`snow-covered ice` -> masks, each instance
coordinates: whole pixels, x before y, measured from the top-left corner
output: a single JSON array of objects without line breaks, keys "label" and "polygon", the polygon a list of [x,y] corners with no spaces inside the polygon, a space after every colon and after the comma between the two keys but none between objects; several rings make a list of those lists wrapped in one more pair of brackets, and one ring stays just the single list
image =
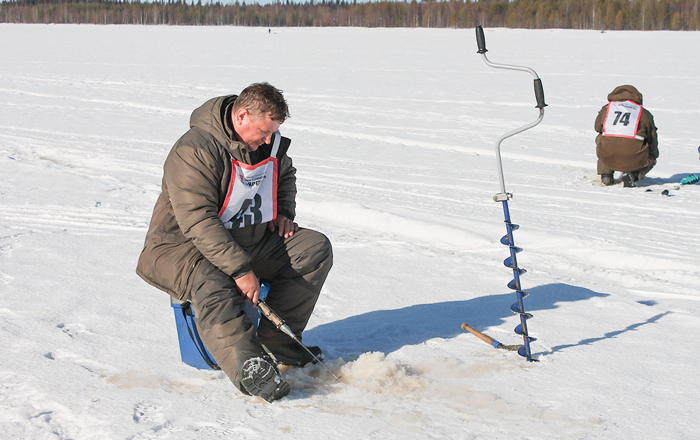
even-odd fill
[{"label": "snow-covered ice", "polygon": [[[509,250],[498,242],[505,232],[502,207],[491,199],[499,190],[493,143],[502,134],[537,118],[531,75],[488,68],[478,55],[473,30],[314,28],[164,27],[2,24],[0,34],[0,437],[11,439],[201,439],[205,438],[374,439],[699,439],[693,415],[700,382],[700,273],[696,255],[700,244],[700,184],[673,189],[682,176],[699,172],[700,32],[619,32],[485,29],[490,61],[530,66],[542,77],[548,107],[542,124],[503,143],[503,160],[512,220],[522,227],[514,233],[525,286],[536,363],[491,347],[459,328],[463,321],[508,345],[523,341],[512,331],[519,319],[509,311],[516,295],[506,287],[513,273],[502,264]],[[181,363],[169,297],[138,279],[134,270],[160,184],[162,163],[173,142],[188,128],[189,112],[213,96],[238,92],[250,83],[265,80],[284,90],[293,114],[281,131],[294,140],[290,152],[298,171],[298,223],[327,233],[334,245],[335,264],[303,340],[323,347],[329,367],[343,378],[337,382],[319,365],[283,371],[293,390],[287,398],[272,404],[240,394],[221,372],[198,370]],[[633,84],[642,92],[659,128],[661,158],[641,188],[602,187],[596,174],[593,122],[608,93],[620,84]]]}]

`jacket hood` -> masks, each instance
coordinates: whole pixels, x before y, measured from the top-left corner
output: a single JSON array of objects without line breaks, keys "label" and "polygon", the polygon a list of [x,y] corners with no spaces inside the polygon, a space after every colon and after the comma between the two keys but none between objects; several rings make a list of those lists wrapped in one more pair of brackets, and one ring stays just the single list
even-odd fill
[{"label": "jacket hood", "polygon": [[233,103],[236,99],[238,95],[229,95],[210,99],[201,106],[194,110],[190,118],[190,128],[197,127],[212,135],[223,145],[229,146],[232,142],[237,142],[232,128],[229,123],[225,123],[230,116],[230,109]]},{"label": "jacket hood", "polygon": [[629,85],[622,85],[615,88],[607,97],[608,101],[624,101],[629,100],[634,102],[640,105],[643,105],[643,97],[641,93],[633,86]]}]

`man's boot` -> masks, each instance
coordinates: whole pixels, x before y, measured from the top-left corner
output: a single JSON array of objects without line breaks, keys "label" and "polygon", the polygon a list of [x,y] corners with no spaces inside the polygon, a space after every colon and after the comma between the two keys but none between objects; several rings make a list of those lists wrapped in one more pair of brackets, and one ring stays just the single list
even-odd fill
[{"label": "man's boot", "polygon": [[290,385],[282,379],[281,374],[279,370],[273,361],[260,357],[255,357],[239,362],[238,373],[239,379],[242,386],[250,395],[259,396],[269,402],[279,399],[285,396],[290,392]]}]

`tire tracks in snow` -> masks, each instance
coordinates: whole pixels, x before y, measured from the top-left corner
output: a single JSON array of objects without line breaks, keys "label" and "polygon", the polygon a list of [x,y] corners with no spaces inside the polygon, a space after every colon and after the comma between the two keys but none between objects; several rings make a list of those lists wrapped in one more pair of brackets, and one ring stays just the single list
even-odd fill
[{"label": "tire tracks in snow", "polygon": [[0,205],[0,225],[13,229],[28,229],[35,232],[65,230],[79,234],[107,234],[128,231],[146,231],[150,217],[150,213],[126,213],[121,211],[104,208],[71,208],[55,205]]},{"label": "tire tracks in snow", "polygon": [[0,93],[16,95],[28,96],[46,99],[51,99],[63,101],[72,101],[130,108],[141,110],[170,113],[178,115],[189,115],[192,111],[188,109],[181,109],[145,104],[124,100],[114,100],[91,98],[84,98],[68,94],[64,95],[34,92],[25,90],[0,88]]},{"label": "tire tracks in snow", "polygon": [[[421,148],[422,149],[451,151],[480,156],[488,156],[495,157],[495,148],[487,148],[468,147],[459,145],[436,142],[417,140],[413,138],[362,133],[358,131],[348,131],[308,125],[290,123],[287,129],[311,133],[317,135],[323,135],[338,138],[343,138],[369,142]],[[591,166],[589,162],[576,161],[569,159],[559,159],[547,157],[541,157],[530,154],[522,154],[507,152],[501,152],[502,157],[506,159],[523,161],[537,163],[573,167],[579,167],[586,168]]]}]

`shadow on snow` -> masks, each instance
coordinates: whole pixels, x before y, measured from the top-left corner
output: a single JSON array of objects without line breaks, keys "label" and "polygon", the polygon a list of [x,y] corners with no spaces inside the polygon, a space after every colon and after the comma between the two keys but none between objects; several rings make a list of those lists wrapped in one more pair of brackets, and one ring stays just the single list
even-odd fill
[{"label": "shadow on snow", "polygon": [[[506,318],[514,316],[509,307],[516,301],[515,292],[505,294],[484,296],[467,300],[415,305],[399,309],[374,311],[318,326],[309,330],[304,333],[304,340],[308,343],[321,345],[326,353],[334,357],[353,358],[363,353],[377,351],[387,354],[407,345],[416,345],[434,338],[451,338],[464,333],[460,325],[465,322],[477,329],[482,329],[503,324]],[[528,289],[532,294],[525,299],[526,310],[536,316],[537,311],[557,308],[559,303],[566,302],[583,301],[595,297],[608,297],[608,294],[594,292],[588,289],[564,284],[551,284]],[[582,344],[594,342],[590,340],[579,342]],[[518,338],[514,343],[521,341],[521,337],[513,333]],[[565,347],[557,347],[554,351]]]},{"label": "shadow on snow", "polygon": [[585,345],[590,345],[596,342],[613,338],[619,335],[627,332],[636,330],[641,326],[654,323],[663,317],[672,313],[671,311],[667,311],[664,313],[658,314],[650,318],[645,321],[633,324],[621,330],[618,330],[606,333],[601,337],[591,338],[585,339],[573,344],[563,345],[552,347],[552,352],[556,352],[567,348]]},{"label": "shadow on snow", "polygon": [[652,177],[648,176],[636,183],[638,187],[651,187],[659,185],[674,184],[680,184],[680,180],[694,173],[678,173],[668,178]]}]

